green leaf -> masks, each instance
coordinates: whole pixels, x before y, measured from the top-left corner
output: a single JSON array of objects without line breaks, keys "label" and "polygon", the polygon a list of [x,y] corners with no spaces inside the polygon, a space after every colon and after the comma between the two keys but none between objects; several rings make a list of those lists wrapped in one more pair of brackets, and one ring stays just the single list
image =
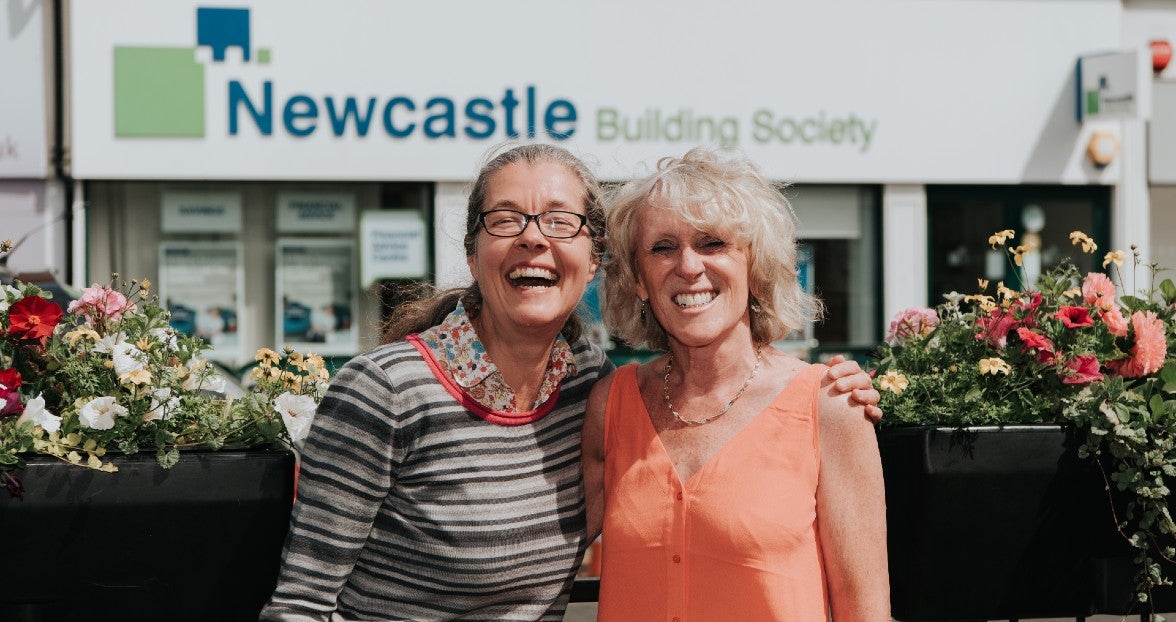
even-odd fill
[{"label": "green leaf", "polygon": [[1160,377],[1163,381],[1165,385],[1164,390],[1172,393],[1176,393],[1176,360],[1168,360],[1165,364],[1160,373]]},{"label": "green leaf", "polygon": [[1160,285],[1160,289],[1166,305],[1170,305],[1174,302],[1176,302],[1176,287],[1171,279],[1165,279]]},{"label": "green leaf", "polygon": [[1149,408],[1154,418],[1157,420],[1161,418],[1167,414],[1166,406],[1165,402],[1159,394],[1153,395],[1149,403]]}]

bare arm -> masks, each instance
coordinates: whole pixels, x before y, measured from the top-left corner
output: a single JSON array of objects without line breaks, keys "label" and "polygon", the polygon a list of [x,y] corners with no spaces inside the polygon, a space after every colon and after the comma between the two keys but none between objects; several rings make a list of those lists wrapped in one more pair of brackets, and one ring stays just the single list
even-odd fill
[{"label": "bare arm", "polygon": [[871,377],[853,360],[848,360],[842,355],[836,355],[828,361],[829,368],[828,379],[835,381],[834,385],[838,393],[850,393],[851,403],[863,406],[866,417],[875,423],[882,418],[883,412],[877,405],[880,399],[880,394],[873,386]]},{"label": "bare arm", "polygon": [[582,435],[582,463],[587,519],[587,537],[590,542],[600,535],[603,520],[604,504],[603,484],[604,474],[604,424],[608,393],[613,376],[610,374],[596,382],[592,389],[588,400]]},{"label": "bare arm", "polygon": [[872,424],[863,416],[861,407],[851,405],[846,394],[836,392],[831,381],[826,378],[820,401],[819,423],[821,463],[817,495],[817,518],[833,617],[838,622],[877,622],[890,620],[889,588],[886,543],[885,491],[876,437]]}]

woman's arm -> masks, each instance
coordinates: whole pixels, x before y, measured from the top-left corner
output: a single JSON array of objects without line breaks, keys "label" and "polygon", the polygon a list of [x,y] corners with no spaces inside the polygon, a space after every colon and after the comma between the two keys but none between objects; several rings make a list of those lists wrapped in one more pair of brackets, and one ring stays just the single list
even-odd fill
[{"label": "woman's arm", "polygon": [[886,533],[885,491],[876,436],[872,424],[863,416],[862,407],[851,405],[846,394],[837,392],[828,377],[822,386],[819,404],[820,468],[817,496],[817,519],[833,617],[838,622],[877,622],[890,620]]},{"label": "woman's arm", "polygon": [[392,433],[387,412],[393,402],[385,371],[369,358],[359,355],[342,368],[332,383],[318,409],[302,455],[296,502],[283,554],[281,568],[276,589],[260,616],[260,620],[290,622],[326,621],[335,609],[337,597],[348,579],[365,543],[376,515],[391,486],[392,478]]},{"label": "woman's arm", "polygon": [[600,535],[603,520],[604,504],[603,484],[604,474],[604,425],[608,394],[613,375],[611,373],[595,383],[588,399],[582,434],[582,463],[587,519],[587,540],[590,542]]}]

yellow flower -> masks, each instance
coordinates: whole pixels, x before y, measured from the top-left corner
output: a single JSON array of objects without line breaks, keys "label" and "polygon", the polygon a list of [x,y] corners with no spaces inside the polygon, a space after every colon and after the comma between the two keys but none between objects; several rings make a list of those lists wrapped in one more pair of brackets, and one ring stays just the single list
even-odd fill
[{"label": "yellow flower", "polygon": [[150,372],[145,369],[136,369],[123,374],[120,377],[120,381],[125,384],[145,385],[151,382],[152,378]]},{"label": "yellow flower", "polygon": [[69,332],[65,336],[66,339],[71,347],[75,346],[77,342],[84,337],[96,342],[100,340],[101,338],[98,333],[88,326],[81,326]]},{"label": "yellow flower", "polygon": [[1018,266],[1023,266],[1023,255],[1031,251],[1031,249],[1026,246],[1022,245],[1008,250],[1008,252],[1012,254],[1014,263]]},{"label": "yellow flower", "polygon": [[1016,234],[1013,229],[1007,229],[1005,230],[999,231],[989,237],[988,241],[992,249],[995,249],[997,245],[1003,245]]},{"label": "yellow flower", "polygon": [[278,364],[280,361],[280,356],[274,351],[268,348],[260,348],[255,355],[255,360],[260,362],[263,367],[266,367]]},{"label": "yellow flower", "polygon": [[1116,250],[1106,253],[1101,267],[1106,268],[1112,261],[1117,267],[1121,268],[1124,261],[1124,252],[1120,250]]},{"label": "yellow flower", "polygon": [[1070,239],[1073,245],[1081,245],[1084,253],[1090,254],[1097,250],[1097,246],[1094,241],[1081,231],[1074,231],[1070,233]]},{"label": "yellow flower", "polygon": [[1002,297],[1004,306],[1008,306],[1013,301],[1019,297],[1019,293],[1011,288],[1006,287],[1003,282],[998,282],[997,288],[998,294]]},{"label": "yellow flower", "polygon": [[1011,370],[1009,364],[999,357],[994,357],[979,360],[979,369],[981,375],[990,374],[994,376],[1000,374],[1008,375]]},{"label": "yellow flower", "polygon": [[879,377],[879,385],[881,389],[897,394],[902,393],[909,385],[909,380],[902,374],[894,371],[890,371]]},{"label": "yellow flower", "polygon": [[1062,296],[1066,298],[1073,299],[1081,296],[1081,287],[1074,287],[1069,289],[1062,293]]},{"label": "yellow flower", "polygon": [[986,290],[990,282],[986,279],[978,278],[978,282],[979,288],[982,291]]},{"label": "yellow flower", "polygon": [[138,349],[145,352],[151,348],[155,344],[144,337],[138,340],[135,344]]}]

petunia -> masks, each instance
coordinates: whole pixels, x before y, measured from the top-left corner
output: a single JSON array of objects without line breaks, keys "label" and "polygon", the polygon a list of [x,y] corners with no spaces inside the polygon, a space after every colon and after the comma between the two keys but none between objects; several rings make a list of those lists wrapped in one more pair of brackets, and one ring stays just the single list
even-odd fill
[{"label": "petunia", "polygon": [[104,396],[94,398],[84,404],[79,411],[79,419],[85,427],[98,430],[107,430],[113,428],[117,417],[128,415],[128,410],[117,403],[114,396]]},{"label": "petunia", "polygon": [[1073,358],[1065,363],[1063,372],[1061,376],[1062,382],[1066,384],[1085,384],[1103,379],[1103,375],[1099,371],[1099,363],[1097,357],[1093,355],[1082,355]]},{"label": "petunia", "polygon": [[1025,327],[1018,327],[1016,332],[1021,342],[1024,351],[1032,351],[1036,353],[1036,357],[1038,361],[1047,364],[1052,363],[1055,357],[1055,344],[1048,338],[1043,335]]},{"label": "petunia", "polygon": [[132,344],[123,342],[114,346],[112,353],[112,359],[116,374],[121,377],[135,371],[145,370],[146,366],[145,359],[145,354]]},{"label": "petunia", "polygon": [[39,341],[43,346],[64,314],[59,306],[39,296],[25,296],[11,305],[9,312],[9,334],[16,338]]},{"label": "petunia", "polygon": [[978,340],[983,340],[993,347],[1002,348],[1007,344],[1007,335],[1017,324],[1016,319],[1009,313],[996,309],[987,316],[979,318],[977,322],[981,330],[974,336]]},{"label": "petunia", "polygon": [[1085,307],[1075,306],[1063,306],[1054,315],[1057,319],[1061,320],[1064,326],[1072,329],[1093,326],[1094,323],[1089,314],[1089,310]]},{"label": "petunia", "polygon": [[1116,288],[1113,282],[1103,273],[1093,272],[1087,274],[1082,285],[1083,300],[1087,304],[1105,311],[1115,306]]},{"label": "petunia", "polygon": [[292,442],[300,446],[308,435],[315,412],[316,405],[313,399],[306,395],[296,395],[285,391],[274,400],[274,408],[281,416]]},{"label": "petunia", "polygon": [[26,406],[24,412],[17,421],[18,425],[26,421],[31,421],[34,425],[39,426],[46,432],[54,432],[59,431],[62,418],[53,414],[45,408],[45,401],[42,394],[38,394],[37,397],[31,399]]}]

